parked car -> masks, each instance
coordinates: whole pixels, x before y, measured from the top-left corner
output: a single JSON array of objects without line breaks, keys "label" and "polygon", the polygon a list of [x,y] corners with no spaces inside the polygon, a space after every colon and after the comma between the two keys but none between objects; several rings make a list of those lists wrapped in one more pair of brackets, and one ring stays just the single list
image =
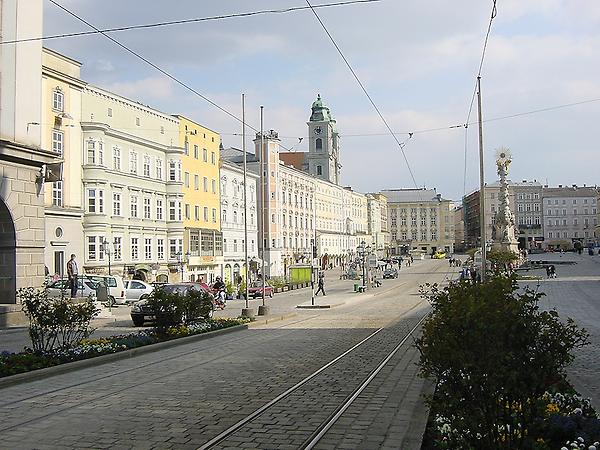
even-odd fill
[{"label": "parked car", "polygon": [[[70,283],[68,279],[61,279],[49,283],[46,289],[47,289],[48,297],[53,298],[59,298],[64,295],[65,298],[70,298]],[[90,296],[95,299],[96,295],[97,284],[89,280],[78,278],[78,286],[76,298],[87,298]]]},{"label": "parked car", "polygon": [[398,270],[394,268],[389,268],[384,271],[383,276],[384,279],[388,279],[397,278],[398,276]]},{"label": "parked car", "polygon": [[[154,320],[155,316],[154,312],[148,302],[147,298],[136,302],[133,305],[130,313],[134,326],[143,326],[145,322],[152,321]],[[160,289],[168,293],[174,293],[182,295],[186,295],[191,290],[203,290],[212,295],[211,289],[204,283],[187,282],[185,283],[169,283],[160,287]],[[213,315],[213,311],[211,310],[208,317],[211,318]]]},{"label": "parked car", "polygon": [[105,283],[108,289],[108,304],[109,306],[126,304],[126,295],[123,280],[119,275],[84,275],[84,279],[92,281],[96,283]]},{"label": "parked car", "polygon": [[124,282],[126,294],[126,303],[131,304],[137,302],[137,301],[146,299],[150,295],[154,289],[153,286],[145,282],[138,280],[125,280]]},{"label": "parked car", "polygon": [[[261,297],[263,296],[262,291],[263,293],[262,286],[262,281],[256,281],[252,282],[248,288],[248,295],[254,298]],[[266,296],[273,298],[274,288],[266,282],[264,292]]]}]

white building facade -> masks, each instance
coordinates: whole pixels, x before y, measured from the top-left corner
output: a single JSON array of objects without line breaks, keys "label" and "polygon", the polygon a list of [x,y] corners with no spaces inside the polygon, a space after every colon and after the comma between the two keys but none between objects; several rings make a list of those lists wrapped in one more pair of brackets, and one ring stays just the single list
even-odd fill
[{"label": "white building facade", "polygon": [[395,189],[393,190],[383,190],[382,194],[386,196],[388,201],[388,214],[391,237],[391,255],[405,254],[411,251],[418,251],[429,254],[439,251],[453,253],[455,237],[454,229],[453,202],[445,199],[433,189]]},{"label": "white building facade", "polygon": [[179,122],[176,118],[93,86],[86,86],[82,96],[83,196],[85,203],[83,225],[85,251],[83,268],[87,273],[107,272],[110,264],[112,272],[127,277],[135,276],[142,279],[163,281],[179,279],[183,270],[183,242],[181,157],[184,149],[177,147]]},{"label": "white building facade", "polygon": [[223,259],[222,275],[225,283],[234,283],[241,278],[246,278],[245,251],[244,208],[244,195],[246,196],[247,206],[247,225],[249,270],[251,279],[255,278],[256,272],[259,265],[258,254],[257,191],[258,175],[247,170],[246,185],[244,183],[243,169],[235,164],[223,161],[220,168],[221,198],[221,230],[223,234]]}]

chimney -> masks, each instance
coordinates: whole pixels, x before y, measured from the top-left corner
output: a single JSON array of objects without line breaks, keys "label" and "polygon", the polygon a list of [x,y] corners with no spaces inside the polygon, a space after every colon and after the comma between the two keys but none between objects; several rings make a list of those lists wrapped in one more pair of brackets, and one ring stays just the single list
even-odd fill
[{"label": "chimney", "polygon": [[562,184],[559,184],[558,187],[561,188],[563,187]]}]

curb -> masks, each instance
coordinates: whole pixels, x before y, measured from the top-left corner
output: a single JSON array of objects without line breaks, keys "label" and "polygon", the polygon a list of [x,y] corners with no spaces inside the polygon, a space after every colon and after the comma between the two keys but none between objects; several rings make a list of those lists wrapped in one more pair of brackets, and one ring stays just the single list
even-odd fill
[{"label": "curb", "polygon": [[245,324],[248,328],[252,328],[256,326],[265,325],[274,322],[282,321],[296,316],[296,313],[288,313],[286,314],[279,315],[272,317],[257,316],[262,318],[261,319],[257,319],[252,322]]},{"label": "curb", "polygon": [[243,324],[222,329],[185,337],[179,338],[122,351],[58,365],[0,378],[0,390],[4,388],[27,382],[34,381],[47,378],[64,373],[126,359],[152,352],[202,340],[238,331],[247,330],[250,324]]}]

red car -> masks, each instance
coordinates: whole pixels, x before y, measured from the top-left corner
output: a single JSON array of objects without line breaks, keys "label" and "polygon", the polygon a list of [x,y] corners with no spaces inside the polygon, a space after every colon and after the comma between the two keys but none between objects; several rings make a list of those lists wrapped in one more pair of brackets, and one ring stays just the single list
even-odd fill
[{"label": "red car", "polygon": [[[248,289],[248,295],[256,299],[258,297],[262,297],[262,281],[256,281],[251,283]],[[273,297],[274,289],[267,282],[265,285],[265,296]]]}]

